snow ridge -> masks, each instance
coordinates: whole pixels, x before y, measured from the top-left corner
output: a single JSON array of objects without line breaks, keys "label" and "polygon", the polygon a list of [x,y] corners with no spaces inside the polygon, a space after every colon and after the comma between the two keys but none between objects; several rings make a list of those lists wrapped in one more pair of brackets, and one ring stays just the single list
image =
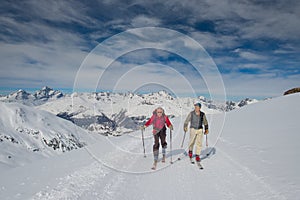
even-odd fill
[{"label": "snow ridge", "polygon": [[37,157],[46,157],[59,154],[76,149],[81,148],[86,145],[86,142],[89,141],[86,132],[73,124],[65,120],[63,120],[48,112],[39,110],[35,108],[16,103],[6,103],[0,102],[0,127],[0,143],[1,147],[0,158],[0,168],[4,167],[5,168],[9,166],[18,166],[35,159]]}]

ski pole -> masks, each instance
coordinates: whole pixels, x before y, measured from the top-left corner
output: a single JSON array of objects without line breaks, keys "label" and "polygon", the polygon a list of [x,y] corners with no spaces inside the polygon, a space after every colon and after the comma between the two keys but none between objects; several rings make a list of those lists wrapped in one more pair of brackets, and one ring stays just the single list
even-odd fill
[{"label": "ski pole", "polygon": [[171,162],[169,163],[173,164],[172,157],[172,132],[170,129],[170,148],[171,158]]},{"label": "ski pole", "polygon": [[143,145],[144,157],[146,157],[145,150],[144,138],[143,129],[141,130],[142,132],[142,141]]},{"label": "ski pole", "polygon": [[184,131],[184,136],[182,141],[181,148],[183,148],[183,146],[186,134],[186,131]]},{"label": "ski pole", "polygon": [[[208,148],[208,137],[206,133],[206,148]],[[209,151],[206,155],[208,157],[210,153]]]}]

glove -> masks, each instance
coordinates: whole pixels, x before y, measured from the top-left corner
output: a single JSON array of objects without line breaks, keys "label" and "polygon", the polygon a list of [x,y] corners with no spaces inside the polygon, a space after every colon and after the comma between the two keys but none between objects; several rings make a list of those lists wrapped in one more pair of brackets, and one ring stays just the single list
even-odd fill
[{"label": "glove", "polygon": [[143,125],[139,128],[144,131],[146,127],[147,126]]},{"label": "glove", "polygon": [[187,132],[188,128],[186,127],[184,127],[184,132]]},{"label": "glove", "polygon": [[204,133],[206,136],[209,132],[208,129],[206,129]]},{"label": "glove", "polygon": [[171,125],[170,124],[169,128],[172,132],[173,129],[173,126]]}]

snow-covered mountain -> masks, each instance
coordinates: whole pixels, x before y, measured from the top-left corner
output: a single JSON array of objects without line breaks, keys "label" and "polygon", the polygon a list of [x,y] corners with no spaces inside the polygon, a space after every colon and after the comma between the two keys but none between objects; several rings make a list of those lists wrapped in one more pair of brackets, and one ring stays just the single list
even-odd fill
[{"label": "snow-covered mountain", "polygon": [[[208,100],[201,96],[197,98],[176,98],[164,91],[159,92],[146,94],[142,94],[124,93],[126,94],[105,92],[93,93],[74,93],[71,95],[67,95],[55,101],[48,102],[40,106],[39,109],[46,110],[64,118],[72,121],[76,124],[84,128],[105,134],[111,134],[118,135],[125,132],[129,132],[136,129],[150,117],[152,112],[157,106],[161,106],[165,109],[166,113],[170,117],[177,117],[190,112],[193,108],[194,102],[202,102],[202,110],[208,114],[217,113],[232,110],[258,101],[256,100],[246,99],[237,103],[233,102],[219,103]],[[100,123],[102,122],[106,122],[106,124]],[[107,121],[110,121],[108,126]]]},{"label": "snow-covered mountain", "polygon": [[86,145],[86,142],[90,142],[86,131],[65,120],[61,119],[50,113],[36,109],[36,108],[16,103],[8,103],[0,102],[0,149],[1,147],[0,156],[0,168],[13,167],[20,166],[37,158],[48,157],[51,155],[59,154],[76,149],[81,148]]},{"label": "snow-covered mountain", "polygon": [[230,101],[226,101],[225,107],[222,107],[222,104],[221,106],[222,110],[227,111],[225,112],[231,111],[235,109],[238,109],[245,106],[253,103],[257,103],[259,101],[255,99],[246,98],[238,102]]},{"label": "snow-covered mountain", "polygon": [[21,89],[8,95],[0,97],[0,101],[7,102],[16,102],[21,103],[27,105],[40,105],[50,100],[55,100],[60,98],[64,96],[65,95],[61,92],[57,90],[53,90],[53,89],[46,86],[32,94],[27,92],[26,91]]},{"label": "snow-covered mountain", "polygon": [[[191,165],[187,157],[182,154],[187,149],[188,141],[188,135],[184,143],[184,148],[180,148],[183,137],[182,126],[182,117],[176,117],[172,119],[175,128],[173,132],[172,151],[168,145],[167,163],[158,162],[158,170],[154,171],[150,169],[153,161],[152,152],[153,140],[150,129],[146,129],[145,136],[146,159],[143,155],[143,149],[140,131],[135,132],[118,137],[104,137],[96,134],[95,143],[69,153],[28,164],[18,168],[0,171],[0,199],[33,199],[37,200],[46,199],[113,199],[117,200],[154,199],[190,199],[229,200],[236,199],[259,200],[271,199],[278,200],[294,200],[299,199],[300,191],[300,157],[299,144],[300,94],[293,94],[253,104],[227,113],[223,129],[219,132],[216,128],[219,123],[223,123],[221,119],[224,113],[209,114],[210,132],[208,136],[208,147],[204,146],[201,155],[204,170],[200,171],[195,165]],[[169,131],[167,142],[170,144]],[[175,163],[170,164],[171,157]],[[177,160],[178,156],[182,160]]]},{"label": "snow-covered mountain", "polygon": [[[193,106],[193,99],[174,98],[163,90],[161,92],[145,94],[139,95],[141,94],[126,93],[126,94],[102,92],[96,93],[74,93],[58,100],[54,101],[48,102],[38,107],[39,109],[46,110],[66,119],[73,121],[76,124],[91,131],[98,132],[104,134],[110,134],[117,135],[135,130],[151,116],[152,112],[157,106],[161,106],[165,109],[166,113],[170,117],[179,116],[190,111]],[[207,108],[204,103],[203,108],[206,112],[212,113],[219,112],[218,110]]]},{"label": "snow-covered mountain", "polygon": [[153,93],[144,94],[124,93],[96,92],[98,93],[76,93],[63,95],[60,91],[54,90],[48,87],[45,87],[33,94],[27,93],[26,91],[20,90],[5,97],[0,98],[3,101],[23,103],[27,105],[34,105],[38,108],[52,113],[60,117],[70,121],[79,126],[90,131],[100,133],[106,135],[119,135],[137,130],[139,126],[145,122],[150,117],[152,112],[157,106],[161,106],[165,109],[166,113],[170,118],[184,115],[192,110],[194,102],[202,102],[202,110],[208,114],[230,111],[244,106],[253,103],[257,102],[257,100],[245,99],[239,102],[228,101],[219,103],[208,99],[202,96],[195,98],[183,97],[185,98],[176,98],[165,91],[161,91]]}]

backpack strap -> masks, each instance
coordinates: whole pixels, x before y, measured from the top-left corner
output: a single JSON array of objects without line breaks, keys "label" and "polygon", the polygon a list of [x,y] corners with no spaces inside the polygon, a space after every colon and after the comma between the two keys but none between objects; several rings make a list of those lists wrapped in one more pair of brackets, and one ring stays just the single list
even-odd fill
[{"label": "backpack strap", "polygon": [[204,112],[201,112],[200,110],[200,120],[202,123],[203,125],[203,122]]}]

